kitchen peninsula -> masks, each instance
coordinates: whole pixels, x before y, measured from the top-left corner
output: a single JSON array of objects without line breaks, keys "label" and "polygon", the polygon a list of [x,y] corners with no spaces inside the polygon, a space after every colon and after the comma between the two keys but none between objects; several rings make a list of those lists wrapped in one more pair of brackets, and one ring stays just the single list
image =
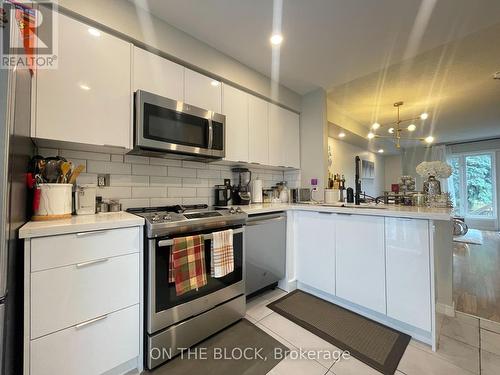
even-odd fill
[{"label": "kitchen peninsula", "polygon": [[404,332],[436,348],[438,322],[437,312],[446,313],[453,311],[451,299],[452,281],[452,244],[451,211],[447,209],[385,205],[350,206],[313,204],[252,204],[240,207],[251,217],[283,211],[287,213],[287,224],[286,275],[279,285],[288,291],[298,288]]}]

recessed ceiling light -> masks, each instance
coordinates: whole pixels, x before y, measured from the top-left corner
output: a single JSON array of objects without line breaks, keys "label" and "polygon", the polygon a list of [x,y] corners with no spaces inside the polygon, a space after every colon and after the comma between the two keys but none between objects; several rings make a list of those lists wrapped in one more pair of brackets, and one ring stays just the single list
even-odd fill
[{"label": "recessed ceiling light", "polygon": [[220,85],[220,82],[215,80],[212,80],[211,83],[212,86],[217,87]]},{"label": "recessed ceiling light", "polygon": [[271,44],[275,45],[279,45],[281,44],[283,40],[283,36],[280,34],[273,34],[270,38],[270,40]]},{"label": "recessed ceiling light", "polygon": [[388,129],[388,131],[391,135],[392,134],[394,133],[394,128],[392,127]]},{"label": "recessed ceiling light", "polygon": [[367,136],[369,140],[370,139],[373,139],[375,136],[375,134],[371,132],[369,132]]},{"label": "recessed ceiling light", "polygon": [[434,137],[433,136],[429,136],[425,138],[425,142],[429,144],[433,142],[434,141]]},{"label": "recessed ceiling light", "polygon": [[378,130],[376,129],[380,128],[380,124],[376,122],[374,123],[373,123],[371,127],[373,130]]},{"label": "recessed ceiling light", "polygon": [[408,131],[412,132],[416,130],[416,125],[412,124],[410,124],[407,128]]},{"label": "recessed ceiling light", "polygon": [[94,28],[89,28],[88,31],[92,36],[99,37],[101,34],[102,33],[98,30]]},{"label": "recessed ceiling light", "polygon": [[500,71],[498,71],[493,74],[493,79],[500,80]]},{"label": "recessed ceiling light", "polygon": [[341,132],[337,135],[341,138],[343,138],[347,135],[343,132]]},{"label": "recessed ceiling light", "polygon": [[379,148],[378,153],[384,153],[384,149],[380,149]]},{"label": "recessed ceiling light", "polygon": [[427,119],[429,115],[427,114],[429,113],[423,113],[420,115],[420,119],[425,120]]},{"label": "recessed ceiling light", "polygon": [[83,90],[87,91],[91,89],[88,85],[84,84],[79,84],[79,87]]}]

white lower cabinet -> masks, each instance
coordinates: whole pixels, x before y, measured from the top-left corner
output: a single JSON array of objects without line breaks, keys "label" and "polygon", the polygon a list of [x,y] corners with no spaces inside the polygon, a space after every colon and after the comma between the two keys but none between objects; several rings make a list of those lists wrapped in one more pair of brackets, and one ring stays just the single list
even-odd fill
[{"label": "white lower cabinet", "polygon": [[129,255],[100,259],[86,263],[31,273],[31,311],[32,315],[31,334],[32,339],[36,338],[116,310],[139,303],[139,253]]},{"label": "white lower cabinet", "polygon": [[99,318],[99,319],[84,325],[72,327],[32,341],[30,345],[31,356],[30,375],[80,375],[101,374],[122,364],[138,356],[140,343],[139,328],[139,305],[135,305]]},{"label": "white lower cabinet", "polygon": [[298,282],[339,298],[387,316],[387,317],[427,332],[432,332],[432,315],[431,246],[428,220],[384,217],[341,213],[323,214],[317,212],[297,211],[295,221],[296,273]]},{"label": "white lower cabinet", "polygon": [[335,215],[333,214],[314,212],[297,212],[295,235],[295,239],[297,259],[297,280],[302,283],[306,284],[319,290],[331,294],[335,294]]},{"label": "white lower cabinet", "polygon": [[336,296],[351,302],[378,312],[386,314],[385,284],[384,218],[375,216],[340,214],[336,215],[335,236],[336,260]]},{"label": "white lower cabinet", "polygon": [[387,315],[391,317],[426,331],[431,331],[431,294],[429,237],[428,220],[423,220],[396,218],[385,218],[386,253],[387,303]]},{"label": "white lower cabinet", "polygon": [[140,298],[142,285],[142,226],[90,231],[27,239],[25,249],[25,309],[24,313],[25,347],[24,375],[98,375],[119,369],[132,370],[135,364],[137,369],[142,369],[141,347],[141,317],[142,303]]}]

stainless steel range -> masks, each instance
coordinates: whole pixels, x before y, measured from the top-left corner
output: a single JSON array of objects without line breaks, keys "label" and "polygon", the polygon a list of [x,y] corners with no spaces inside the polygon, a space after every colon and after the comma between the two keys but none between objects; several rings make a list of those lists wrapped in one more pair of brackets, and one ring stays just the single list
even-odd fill
[{"label": "stainless steel range", "polygon": [[[156,367],[180,352],[181,348],[188,348],[242,318],[245,314],[244,255],[244,233],[247,214],[238,209],[211,210],[205,205],[177,206],[131,209],[127,211],[146,218],[145,234],[145,364],[148,369]],[[197,234],[202,235],[205,243],[205,262],[206,270],[210,270],[210,254],[212,233],[233,228],[234,271],[221,278],[213,278],[207,272],[207,284],[197,290],[193,290],[179,296],[176,293],[175,284],[169,282],[170,271],[169,262],[174,238]]]}]

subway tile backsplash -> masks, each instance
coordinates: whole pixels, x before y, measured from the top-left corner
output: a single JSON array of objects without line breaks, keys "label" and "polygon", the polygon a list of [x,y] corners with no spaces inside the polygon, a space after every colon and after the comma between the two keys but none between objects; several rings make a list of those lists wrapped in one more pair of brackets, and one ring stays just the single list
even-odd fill
[{"label": "subway tile backsplash", "polygon": [[[111,199],[118,199],[124,209],[131,207],[143,207],[178,204],[213,204],[214,196],[214,185],[222,184],[224,179],[230,178],[232,184],[237,184],[237,175],[231,172],[233,166],[214,163],[205,163],[194,161],[184,161],[172,159],[152,158],[142,156],[109,154],[61,149],[39,148],[37,153],[45,157],[60,155],[71,161],[74,165],[83,164],[86,168],[77,180],[77,184],[97,183],[97,174],[110,174],[110,187],[98,188],[97,195],[106,200]],[[300,171],[282,171],[270,168],[262,169],[249,168],[252,172],[252,178],[262,178],[264,188],[268,188],[283,180],[288,181],[289,187],[297,187],[300,183]]]}]

